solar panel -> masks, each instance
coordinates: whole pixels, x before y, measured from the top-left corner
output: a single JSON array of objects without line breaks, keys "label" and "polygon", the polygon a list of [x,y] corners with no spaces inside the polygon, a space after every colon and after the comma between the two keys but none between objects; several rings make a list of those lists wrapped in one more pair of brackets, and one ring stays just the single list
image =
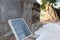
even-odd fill
[{"label": "solar panel", "polygon": [[17,40],[25,40],[23,39],[31,34],[31,32],[28,27],[26,23],[23,18],[17,18],[19,19],[14,19],[8,20],[8,22],[15,36]]}]

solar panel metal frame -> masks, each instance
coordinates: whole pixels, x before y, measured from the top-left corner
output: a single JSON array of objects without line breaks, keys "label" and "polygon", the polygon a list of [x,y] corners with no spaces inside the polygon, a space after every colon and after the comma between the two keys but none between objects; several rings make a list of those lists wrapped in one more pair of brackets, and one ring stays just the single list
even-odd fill
[{"label": "solar panel metal frame", "polygon": [[18,20],[22,19],[24,22],[31,33],[30,35],[26,36],[23,40],[30,36],[31,36],[32,33],[25,21],[24,18],[18,18],[16,19],[12,19],[8,20],[8,22],[16,38],[16,40],[20,40],[18,37],[18,36],[14,29],[12,24],[11,24],[13,20]]}]

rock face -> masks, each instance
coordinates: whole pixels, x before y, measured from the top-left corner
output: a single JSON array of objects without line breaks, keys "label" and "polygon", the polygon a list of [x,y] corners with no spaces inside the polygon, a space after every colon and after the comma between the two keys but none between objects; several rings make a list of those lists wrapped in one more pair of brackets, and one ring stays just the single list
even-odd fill
[{"label": "rock face", "polygon": [[35,0],[25,0],[23,4],[24,4],[23,9],[23,15],[22,16],[30,27],[31,23],[32,25],[32,20],[33,10],[32,12],[33,4],[37,1]]},{"label": "rock face", "polygon": [[11,30],[10,29],[10,28],[8,24],[8,20],[11,19],[23,17],[27,23],[29,27],[31,25],[32,21],[32,11],[33,3],[37,1],[35,0],[0,0],[0,33],[5,33]]},{"label": "rock face", "polygon": [[[31,31],[33,32],[36,30],[40,27],[36,28],[36,26],[35,27],[31,25],[34,24],[33,22],[37,23],[35,21],[38,21],[36,20],[36,16],[40,15],[38,14],[39,12],[33,9],[34,7],[33,4],[36,3],[36,0],[26,0],[23,2],[23,15],[22,16],[25,20],[29,27]],[[36,7],[37,8],[37,7]],[[34,17],[33,17],[34,16]],[[35,20],[35,21],[34,21]]]},{"label": "rock face", "polygon": [[15,18],[19,18],[23,15],[22,14],[21,10],[22,11],[21,9],[20,0],[0,0],[0,33],[4,33],[8,31],[6,30],[10,30],[9,29],[8,23],[7,23],[9,19]]}]

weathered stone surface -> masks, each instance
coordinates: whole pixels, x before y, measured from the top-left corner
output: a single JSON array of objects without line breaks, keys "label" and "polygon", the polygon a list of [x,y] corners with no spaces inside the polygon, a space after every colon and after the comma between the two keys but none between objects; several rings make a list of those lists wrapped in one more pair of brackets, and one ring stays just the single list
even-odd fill
[{"label": "weathered stone surface", "polygon": [[0,12],[2,20],[2,21],[6,21],[11,18],[16,18],[21,16],[21,12],[20,14],[21,10],[20,5],[18,1],[19,0],[15,1],[17,0],[2,0],[0,5],[1,13]]},{"label": "weathered stone surface", "polygon": [[[1,33],[5,32],[4,33],[8,31],[6,30],[10,30],[10,28],[7,22],[8,22],[9,19],[11,19],[23,17],[27,23],[31,30],[32,17],[32,11],[33,3],[37,0],[0,0],[0,33],[3,32]],[[1,23],[2,23],[2,24],[1,25]]]},{"label": "weathered stone surface", "polygon": [[6,26],[9,24],[7,23],[9,19],[15,18],[19,18],[23,15],[22,14],[21,10],[22,11],[21,9],[20,0],[0,0],[0,33],[3,32],[1,33],[5,32],[3,33],[7,32],[7,31],[9,28],[9,26]]},{"label": "weathered stone surface", "polygon": [[26,0],[24,3],[23,12],[23,16],[22,16],[26,21],[29,26],[32,24],[32,11],[33,3],[37,0]]}]

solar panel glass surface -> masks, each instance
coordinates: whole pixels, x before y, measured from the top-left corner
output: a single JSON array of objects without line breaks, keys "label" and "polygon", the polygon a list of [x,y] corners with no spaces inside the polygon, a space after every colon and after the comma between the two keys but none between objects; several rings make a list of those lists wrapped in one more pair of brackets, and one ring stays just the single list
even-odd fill
[{"label": "solar panel glass surface", "polygon": [[15,32],[19,39],[20,40],[22,40],[26,37],[32,33],[29,31],[29,29],[25,23],[23,19],[19,19],[17,20],[11,20],[10,23],[12,25]]}]

